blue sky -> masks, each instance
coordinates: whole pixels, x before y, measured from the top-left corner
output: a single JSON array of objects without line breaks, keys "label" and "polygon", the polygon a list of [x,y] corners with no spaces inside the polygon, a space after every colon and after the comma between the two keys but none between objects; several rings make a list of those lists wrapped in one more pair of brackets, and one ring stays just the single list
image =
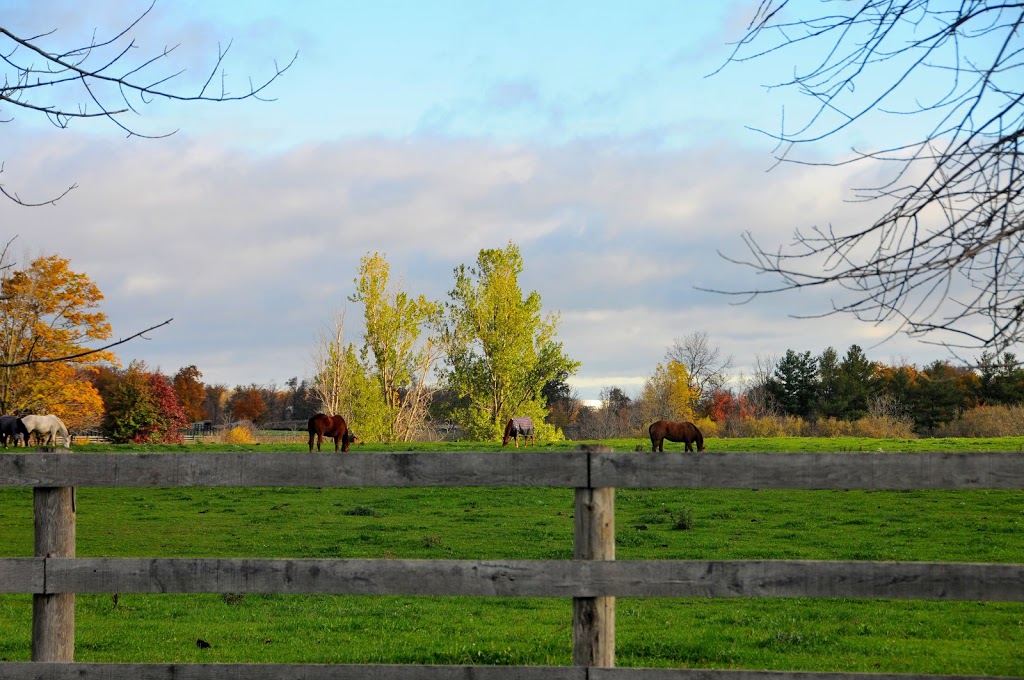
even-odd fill
[{"label": "blue sky", "polygon": [[[830,291],[762,297],[744,306],[697,288],[741,288],[752,284],[751,272],[726,262],[718,253],[744,256],[741,234],[750,229],[763,243],[786,243],[796,227],[864,225],[879,209],[851,202],[851,188],[878,180],[877,168],[859,166],[830,169],[772,165],[772,140],[750,128],[772,129],[809,111],[809,102],[764,86],[782,80],[806,54],[729,66],[717,75],[757,2],[246,2],[158,2],[136,31],[140,55],[180,42],[167,67],[187,70],[176,82],[186,93],[205,78],[220,45],[233,41],[225,66],[228,88],[238,93],[299,53],[294,66],[266,92],[274,100],[219,104],[153,103],[130,122],[147,135],[179,130],[166,140],[129,139],[110,124],[77,121],[61,131],[19,110],[3,127],[4,184],[31,200],[77,182],[78,188],[53,207],[27,209],[0,202],[0,230],[28,255],[58,253],[98,283],[118,338],[174,316],[173,324],[118,349],[123,360],[141,359],[167,373],[195,363],[208,383],[275,384],[311,375],[310,356],[320,334],[343,308],[350,341],[360,342],[360,308],[347,301],[361,256],[382,251],[408,291],[441,300],[451,286],[454,267],[474,262],[478,250],[517,242],[525,256],[523,287],[540,293],[547,309],[561,313],[560,337],[568,354],[584,364],[573,382],[582,398],[596,398],[602,387],[617,386],[636,394],[674,339],[699,330],[734,359],[736,374],[749,375],[757,358],[859,344],[875,360],[923,363],[945,356],[938,348],[899,338],[878,345],[892,330],[840,317],[800,321],[791,315],[828,310]],[[148,7],[148,2],[0,1],[1,25],[22,34],[52,30],[55,48],[122,28]],[[837,159],[852,144],[876,143],[883,132],[898,139],[899,127],[864,126],[809,151],[819,160]]]}]

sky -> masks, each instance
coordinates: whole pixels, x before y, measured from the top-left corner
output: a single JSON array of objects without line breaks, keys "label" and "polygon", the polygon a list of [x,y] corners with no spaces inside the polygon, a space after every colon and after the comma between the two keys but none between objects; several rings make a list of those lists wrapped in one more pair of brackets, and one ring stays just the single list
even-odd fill
[{"label": "sky", "polygon": [[[539,292],[545,310],[561,315],[557,340],[582,367],[569,382],[583,400],[613,386],[636,395],[676,340],[699,331],[732,362],[735,381],[751,375],[758,359],[860,345],[874,361],[924,364],[947,356],[942,349],[848,317],[796,318],[828,311],[841,291],[807,290],[741,300],[712,291],[772,284],[731,261],[748,255],[741,236],[748,231],[763,245],[790,243],[795,229],[862,227],[881,207],[853,201],[853,188],[878,182],[880,169],[868,166],[818,167],[775,163],[769,131],[812,110],[805,97],[769,85],[785,80],[804,53],[723,66],[758,2],[559,2],[380,1],[202,2],[158,0],[133,31],[135,63],[178,45],[147,74],[182,72],[167,86],[188,95],[201,87],[222,48],[231,45],[214,81],[238,95],[296,57],[293,65],[255,100],[218,103],[152,101],[123,118],[134,131],[157,138],[130,137],[106,120],[77,120],[61,130],[31,111],[1,109],[0,182],[29,202],[77,187],[54,204],[30,209],[0,200],[0,235],[19,259],[58,254],[99,285],[116,340],[172,318],[171,323],[115,349],[124,364],[137,359],[168,374],[194,364],[208,384],[271,386],[312,376],[312,351],[342,312],[348,341],[362,344],[361,306],[348,301],[362,256],[384,253],[394,278],[410,293],[444,301],[460,264],[472,265],[481,249],[517,244],[525,261],[520,287]],[[113,36],[147,11],[149,1],[0,0],[0,25],[19,35],[51,34],[42,40],[54,51]],[[842,160],[850,148],[899,138],[900,128],[868,123],[807,150],[816,161]]]}]

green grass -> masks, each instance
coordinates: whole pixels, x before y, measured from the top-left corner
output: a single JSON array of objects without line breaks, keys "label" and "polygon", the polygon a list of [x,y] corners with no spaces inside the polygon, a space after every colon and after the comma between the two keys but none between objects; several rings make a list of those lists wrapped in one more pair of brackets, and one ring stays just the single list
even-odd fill
[{"label": "green grass", "polygon": [[[527,488],[297,489],[82,489],[78,490],[78,556],[522,559],[568,559],[572,555],[573,492],[566,489]],[[571,603],[567,599],[123,594],[77,596],[76,660],[116,662],[217,662],[571,664]],[[617,663],[621,666],[664,666],[991,675],[1024,675],[1024,603],[1004,603],[787,599],[619,599],[617,606]],[[616,494],[618,559],[799,559],[1024,562],[1024,493],[1017,491],[839,491],[619,489]],[[990,440],[781,440],[709,440],[709,450],[821,451],[926,450],[1020,450],[1021,438]],[[0,556],[32,555],[32,491],[0,488]],[[0,596],[0,660],[30,659],[31,596]],[[261,450],[267,447],[202,446],[159,449],[172,451]],[[476,442],[443,449],[473,451],[498,450],[498,444]],[[437,450],[437,444],[405,447],[365,446],[354,450]],[[632,451],[641,440],[609,441],[619,451]],[[305,445],[274,446],[272,450],[305,450]],[[196,648],[197,637],[210,642],[210,649]],[[562,442],[538,450],[572,448]]]}]

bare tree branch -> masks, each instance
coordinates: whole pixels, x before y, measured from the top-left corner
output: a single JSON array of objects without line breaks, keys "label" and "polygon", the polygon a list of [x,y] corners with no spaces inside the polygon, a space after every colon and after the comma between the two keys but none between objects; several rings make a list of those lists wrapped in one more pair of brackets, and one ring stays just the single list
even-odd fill
[{"label": "bare tree branch", "polygon": [[145,333],[169,324],[174,319],[172,318],[158,324],[150,327],[132,335],[101,347],[87,350],[77,353],[69,355],[42,359],[32,359],[31,355],[34,349],[34,345],[29,350],[25,359],[20,361],[7,363],[0,363],[0,368],[10,368],[29,365],[70,361],[94,354],[99,353],[128,342],[136,338],[143,337]]},{"label": "bare tree branch", "polygon": [[[4,107],[43,115],[57,128],[67,128],[72,120],[104,118],[131,137],[160,138],[174,134],[176,130],[155,133],[141,131],[125,120],[125,114],[138,114],[138,107],[159,100],[186,102],[224,102],[251,99],[267,101],[264,92],[295,63],[297,52],[282,66],[275,61],[272,73],[260,81],[249,79],[248,87],[239,94],[229,93],[224,65],[232,44],[218,48],[217,55],[201,87],[194,90],[175,90],[169,85],[184,73],[184,69],[161,70],[178,46],[167,47],[140,60],[132,59],[140,48],[132,34],[150,13],[156,0],[124,28],[109,38],[97,39],[95,34],[87,44],[72,47],[56,46],[56,31],[25,37],[12,27],[0,26],[0,113]],[[42,201],[27,201],[0,183],[0,193],[19,205],[38,206],[54,203],[77,186],[72,185],[56,196]],[[211,91],[211,84],[219,73],[221,89]],[[11,122],[14,115],[0,116],[0,122]]]},{"label": "bare tree branch", "polygon": [[876,324],[895,322],[897,331],[951,348],[990,348],[1000,351],[1024,339],[1024,97],[1024,1],[969,0],[952,4],[934,0],[868,0],[822,4],[820,13],[788,0],[762,0],[746,33],[735,46],[729,64],[774,57],[795,46],[814,49],[820,60],[798,66],[792,78],[773,86],[794,89],[816,101],[816,109],[794,129],[767,134],[779,143],[778,161],[804,163],[794,156],[796,148],[823,140],[875,115],[910,117],[922,120],[920,137],[901,145],[870,151],[853,149],[852,157],[830,165],[877,160],[893,169],[889,181],[855,190],[855,201],[878,201],[887,208],[867,227],[841,231],[830,226],[795,231],[791,244],[774,248],[762,246],[749,231],[743,236],[747,257],[725,259],[773,276],[777,285],[720,292],[752,299],[761,294],[804,288],[835,287],[847,290],[822,315],[845,313]]}]

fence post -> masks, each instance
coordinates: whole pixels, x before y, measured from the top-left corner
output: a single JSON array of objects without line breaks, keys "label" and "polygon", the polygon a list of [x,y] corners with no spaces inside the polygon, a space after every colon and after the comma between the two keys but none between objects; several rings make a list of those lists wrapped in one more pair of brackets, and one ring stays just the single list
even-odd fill
[{"label": "fence post", "polygon": [[[573,604],[573,665],[578,666],[614,668],[615,631],[615,597],[574,597]],[[615,552],[614,488],[586,488],[575,489],[574,560],[614,560]],[[611,452],[611,446],[590,446],[583,449],[588,457],[593,452]]]},{"label": "fence post", "polygon": [[[76,535],[74,487],[36,487],[34,491],[34,553],[36,557],[75,557]],[[47,662],[72,662],[74,658],[74,615],[75,595],[71,593],[51,594],[33,595],[32,661]],[[56,448],[47,447],[36,450],[40,452],[57,452]]]}]

